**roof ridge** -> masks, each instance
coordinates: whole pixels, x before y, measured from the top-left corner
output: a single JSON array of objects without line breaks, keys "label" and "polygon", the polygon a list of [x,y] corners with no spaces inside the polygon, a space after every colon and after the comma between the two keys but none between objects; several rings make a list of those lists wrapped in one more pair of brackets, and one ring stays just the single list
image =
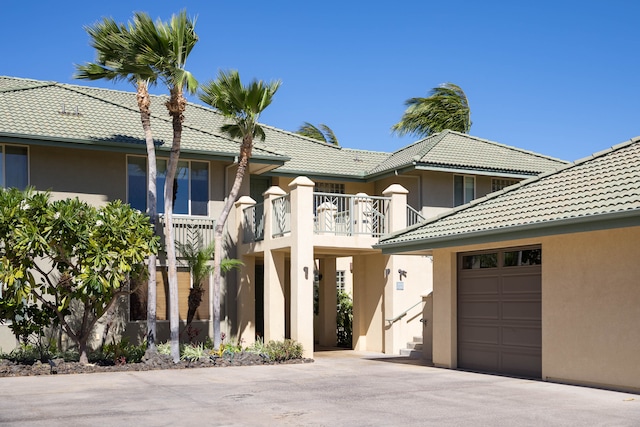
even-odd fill
[{"label": "roof ridge", "polygon": [[433,138],[433,142],[426,144],[423,150],[420,150],[419,154],[417,154],[411,158],[415,161],[417,161],[423,157],[436,147],[441,141],[443,141],[446,136],[450,131],[446,128],[444,131],[438,132],[429,136],[420,141],[421,142],[425,141],[430,138]]},{"label": "roof ridge", "polygon": [[566,164],[570,162],[557,158],[532,151],[510,145],[505,144],[491,140],[460,132],[446,129],[448,132],[459,136],[471,138],[476,140],[480,142],[486,143],[515,151],[532,155],[536,157],[544,158],[550,160]]},{"label": "roof ridge", "polygon": [[640,142],[640,136],[636,136],[627,141],[624,141],[609,148],[602,150],[591,155],[573,162],[569,162],[552,171],[544,172],[539,175],[532,177],[500,190],[486,195],[480,198],[475,199],[468,203],[448,210],[426,221],[385,236],[384,238],[388,239],[400,236],[423,226],[433,223],[457,213],[471,208],[479,204],[496,198],[500,196],[514,191],[522,187],[528,186],[545,178],[582,165],[587,162],[604,156]]}]

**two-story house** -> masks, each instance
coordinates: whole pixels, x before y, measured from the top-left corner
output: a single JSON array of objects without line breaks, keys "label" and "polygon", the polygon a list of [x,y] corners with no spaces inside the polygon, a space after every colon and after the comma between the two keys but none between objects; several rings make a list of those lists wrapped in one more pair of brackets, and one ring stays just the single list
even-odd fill
[{"label": "two-story house", "polygon": [[[348,283],[354,300],[353,348],[396,354],[412,336],[422,334],[422,297],[433,289],[430,256],[387,255],[373,247],[381,236],[417,223],[526,178],[557,169],[566,163],[560,160],[456,132],[445,131],[416,142],[391,154],[333,146],[265,125],[266,140],[256,144],[235,214],[227,222],[225,256],[241,259],[245,267],[226,276],[222,297],[223,331],[251,343],[257,335],[269,339],[293,338],[303,343],[306,355],[312,355],[314,342],[328,346],[335,345],[336,288]],[[142,210],[146,209],[146,153],[135,93],[18,78],[0,77],[0,136],[2,185],[49,190],[54,198],[78,197],[96,204],[119,198]],[[212,240],[213,227],[235,174],[239,144],[223,135],[219,130],[225,119],[215,111],[191,102],[186,109],[175,200],[175,234],[178,241],[196,229],[206,245]],[[152,96],[152,129],[157,146],[158,188],[162,189],[172,131],[163,96]],[[133,295],[124,310],[127,322],[126,334],[138,338],[144,336],[146,301],[144,292]],[[158,257],[158,329],[161,340],[168,336],[163,256]],[[207,292],[194,323],[204,334],[211,334],[211,292]],[[188,290],[192,282],[186,264],[179,269],[180,317],[186,317]],[[0,347],[5,351],[16,344],[6,326],[0,326]],[[314,281],[319,288],[319,314],[314,325],[313,304]],[[163,200],[160,193],[158,207],[162,213]]]}]

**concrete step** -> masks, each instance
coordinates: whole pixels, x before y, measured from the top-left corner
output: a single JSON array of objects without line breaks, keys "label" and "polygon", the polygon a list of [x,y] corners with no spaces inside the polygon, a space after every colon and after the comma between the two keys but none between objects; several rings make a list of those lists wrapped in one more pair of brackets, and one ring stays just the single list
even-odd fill
[{"label": "concrete step", "polygon": [[407,356],[412,359],[422,359],[423,356],[422,351],[415,350],[411,349],[400,349],[400,355],[403,356]]},{"label": "concrete step", "polygon": [[423,344],[421,341],[420,343],[416,342],[408,342],[406,346],[407,349],[410,349],[420,351],[423,349]]}]

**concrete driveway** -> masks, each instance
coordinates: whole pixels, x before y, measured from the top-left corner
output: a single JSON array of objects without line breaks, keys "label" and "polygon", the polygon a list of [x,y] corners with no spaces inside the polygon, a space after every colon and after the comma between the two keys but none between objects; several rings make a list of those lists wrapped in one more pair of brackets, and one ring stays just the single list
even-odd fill
[{"label": "concrete driveway", "polygon": [[199,369],[184,370],[10,378],[0,378],[0,425],[41,426],[259,426],[263,425],[348,426],[387,425],[420,426],[434,425],[509,426],[581,426],[640,426],[640,395],[441,369],[419,365],[404,359],[375,354],[345,351],[316,352],[316,363],[310,364]]}]

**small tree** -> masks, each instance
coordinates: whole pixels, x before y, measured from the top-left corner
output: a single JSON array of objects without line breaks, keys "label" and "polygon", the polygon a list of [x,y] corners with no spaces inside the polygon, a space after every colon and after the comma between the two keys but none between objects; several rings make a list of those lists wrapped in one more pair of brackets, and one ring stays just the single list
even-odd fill
[{"label": "small tree", "polygon": [[[0,190],[0,281],[6,285],[3,300],[7,303],[37,306],[56,318],[62,329],[78,347],[81,363],[87,363],[87,347],[91,332],[97,321],[114,306],[120,296],[129,294],[129,276],[137,265],[144,263],[145,257],[157,251],[158,243],[148,217],[119,201],[114,201],[99,209],[77,199],[50,202],[48,193],[36,193],[30,189],[23,192],[16,189]],[[70,305],[74,300],[82,309],[77,315],[79,322],[69,322]]]},{"label": "small tree", "polygon": [[[190,269],[192,277],[192,286],[189,293],[188,300],[188,308],[187,321],[185,329],[189,327],[192,322],[196,312],[202,301],[202,297],[204,293],[204,282],[210,276],[214,269],[210,261],[214,259],[215,253],[215,246],[213,243],[206,247],[203,246],[201,235],[199,233],[196,237],[187,243],[176,242],[177,249],[179,253],[186,261]],[[220,266],[223,273],[227,272],[234,268],[238,268],[243,264],[240,260],[226,258],[221,260]]]}]

